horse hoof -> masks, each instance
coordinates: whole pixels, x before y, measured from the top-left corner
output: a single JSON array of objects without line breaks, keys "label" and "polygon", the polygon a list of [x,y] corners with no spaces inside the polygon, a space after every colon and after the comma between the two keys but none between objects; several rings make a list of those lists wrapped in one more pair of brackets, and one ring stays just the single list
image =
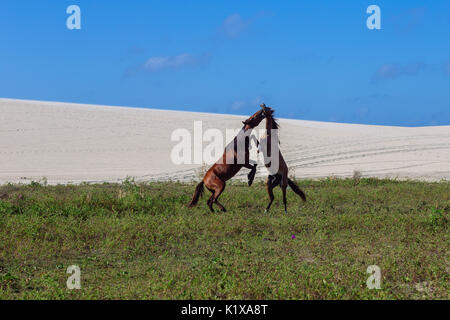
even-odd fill
[{"label": "horse hoof", "polygon": [[267,211],[269,210],[265,209],[264,214],[267,214],[269,212]]},{"label": "horse hoof", "polygon": [[288,213],[285,209],[285,214],[289,214]]}]

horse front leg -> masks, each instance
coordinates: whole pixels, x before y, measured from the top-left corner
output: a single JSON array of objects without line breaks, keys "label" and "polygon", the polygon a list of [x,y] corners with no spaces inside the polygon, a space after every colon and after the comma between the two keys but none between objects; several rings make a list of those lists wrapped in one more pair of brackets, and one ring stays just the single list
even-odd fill
[{"label": "horse front leg", "polygon": [[254,141],[256,145],[257,149],[259,149],[259,142],[257,138],[253,135],[251,135],[248,144],[249,147],[245,155],[245,161],[246,159],[244,166],[245,167],[251,170],[248,174],[248,185],[251,186],[254,180],[255,174],[256,174],[257,162],[252,160],[250,160],[250,153],[249,153],[251,141]]},{"label": "horse front leg", "polygon": [[248,185],[251,186],[253,182],[256,172],[257,164],[255,163],[252,165],[247,163],[247,164],[244,165],[244,167],[249,169],[252,170],[248,173],[247,178],[248,176]]}]

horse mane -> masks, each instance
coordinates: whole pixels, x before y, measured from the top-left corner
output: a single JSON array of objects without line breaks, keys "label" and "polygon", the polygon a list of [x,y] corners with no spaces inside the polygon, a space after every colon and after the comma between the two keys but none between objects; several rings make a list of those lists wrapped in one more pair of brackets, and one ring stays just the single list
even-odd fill
[{"label": "horse mane", "polygon": [[278,120],[273,117],[271,117],[272,124],[272,128],[275,129],[279,129],[279,125],[277,121]]},{"label": "horse mane", "polygon": [[272,129],[279,129],[279,127],[278,120],[272,116],[274,112],[273,109],[270,109],[271,112],[269,116],[267,117],[266,115],[266,118],[270,119],[272,127]]}]

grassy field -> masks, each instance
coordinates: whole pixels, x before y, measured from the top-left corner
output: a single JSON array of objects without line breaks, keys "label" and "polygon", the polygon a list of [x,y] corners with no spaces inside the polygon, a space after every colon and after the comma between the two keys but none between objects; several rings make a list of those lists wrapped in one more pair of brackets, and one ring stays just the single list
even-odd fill
[{"label": "grassy field", "polygon": [[[186,208],[195,186],[173,182],[142,184],[133,183],[71,186],[47,186],[37,183],[25,186],[7,185],[0,187],[0,299],[449,299],[449,240],[450,182],[433,183],[369,179],[327,179],[321,181],[297,180],[309,199],[305,204],[288,188],[288,215],[283,213],[280,188],[275,189],[275,200],[270,214],[263,214],[268,201],[263,182],[257,182],[251,187],[236,182],[228,185],[220,200],[229,211],[211,214],[207,208],[205,196],[194,210]],[[67,268],[77,264],[81,270],[81,290],[66,289]],[[378,265],[381,269],[381,290],[367,289],[366,282],[369,276],[366,272],[368,265]]]}]

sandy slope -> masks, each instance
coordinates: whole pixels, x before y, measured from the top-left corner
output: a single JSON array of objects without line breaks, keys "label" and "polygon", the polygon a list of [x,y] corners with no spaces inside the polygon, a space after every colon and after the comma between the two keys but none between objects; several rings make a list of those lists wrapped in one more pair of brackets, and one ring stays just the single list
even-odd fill
[{"label": "sandy slope", "polygon": [[[241,128],[241,121],[246,117],[238,116],[145,109],[114,107],[0,99],[0,183],[11,182],[28,182],[46,177],[50,183],[118,181],[130,175],[139,180],[198,180],[199,165],[174,165],[169,157],[175,143],[170,140],[171,132],[179,127],[193,131],[193,121],[202,120],[204,131],[208,128]],[[281,149],[291,170],[297,178],[314,178],[330,176],[352,176],[355,169],[365,176],[390,177],[437,180],[450,178],[450,126],[410,128],[345,124],[281,119]],[[243,178],[249,171],[245,169],[239,174]],[[263,177],[264,171],[260,170],[258,175]]]}]

